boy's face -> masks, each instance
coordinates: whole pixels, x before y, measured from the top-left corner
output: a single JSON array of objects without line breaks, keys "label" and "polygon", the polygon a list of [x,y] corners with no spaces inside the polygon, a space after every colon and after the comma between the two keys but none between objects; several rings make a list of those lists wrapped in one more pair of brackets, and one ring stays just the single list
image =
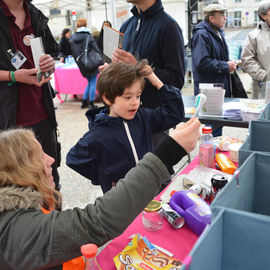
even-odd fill
[{"label": "boy's face", "polygon": [[140,98],[142,90],[141,89],[141,84],[139,80],[137,80],[129,87],[125,88],[123,95],[119,96],[116,97],[113,104],[108,104],[110,107],[110,116],[115,117],[121,117],[127,120],[133,119],[140,105]]}]

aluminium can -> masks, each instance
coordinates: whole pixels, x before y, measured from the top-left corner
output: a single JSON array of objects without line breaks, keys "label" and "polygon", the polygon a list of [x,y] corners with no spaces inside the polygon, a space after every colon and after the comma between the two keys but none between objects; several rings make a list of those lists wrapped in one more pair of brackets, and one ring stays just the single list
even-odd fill
[{"label": "aluminium can", "polygon": [[178,229],[182,227],[184,227],[183,226],[185,222],[184,218],[178,213],[173,209],[172,209],[170,205],[166,203],[163,203],[162,206],[163,214],[174,229]]}]

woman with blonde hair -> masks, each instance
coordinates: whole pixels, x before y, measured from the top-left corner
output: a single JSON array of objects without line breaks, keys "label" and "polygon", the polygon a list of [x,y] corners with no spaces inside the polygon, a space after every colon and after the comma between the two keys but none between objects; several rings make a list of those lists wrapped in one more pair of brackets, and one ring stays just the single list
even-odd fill
[{"label": "woman with blonde hair", "polygon": [[188,152],[193,150],[199,137],[200,122],[195,117],[193,119],[177,128],[159,146],[153,153],[149,153],[139,162],[138,166],[130,170],[128,174],[117,185],[104,195],[96,199],[95,204],[89,204],[83,209],[77,208],[65,210],[60,212],[56,210],[61,200],[59,192],[54,189],[52,173],[52,166],[54,159],[44,153],[40,144],[35,138],[32,131],[23,129],[7,130],[0,133],[0,264],[0,268],[5,270],[66,269],[79,270],[84,269],[84,263],[79,248],[86,243],[93,243],[100,247],[113,238],[121,234],[135,218],[154,197],[162,184],[168,179],[173,166]]},{"label": "woman with blonde hair", "polygon": [[[79,18],[77,21],[77,28],[76,32],[72,35],[71,39],[71,43],[72,55],[77,64],[78,57],[85,51],[86,42],[88,38],[88,51],[92,50],[96,51],[100,56],[101,53],[95,40],[90,31],[87,27],[87,22],[85,18]],[[85,108],[88,107],[88,100],[89,102],[89,109],[95,109],[94,103],[96,90],[96,83],[98,71],[98,67],[96,70],[92,71],[82,69],[79,65],[80,71],[85,78],[87,78],[88,82],[84,92],[81,108]]]}]

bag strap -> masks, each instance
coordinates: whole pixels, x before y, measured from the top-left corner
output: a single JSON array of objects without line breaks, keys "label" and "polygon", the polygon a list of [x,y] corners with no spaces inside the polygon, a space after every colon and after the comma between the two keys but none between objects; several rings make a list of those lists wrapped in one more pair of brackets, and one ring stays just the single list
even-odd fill
[{"label": "bag strap", "polygon": [[90,36],[91,35],[87,35],[85,47],[85,50],[84,50],[86,54],[88,51],[88,47]]}]

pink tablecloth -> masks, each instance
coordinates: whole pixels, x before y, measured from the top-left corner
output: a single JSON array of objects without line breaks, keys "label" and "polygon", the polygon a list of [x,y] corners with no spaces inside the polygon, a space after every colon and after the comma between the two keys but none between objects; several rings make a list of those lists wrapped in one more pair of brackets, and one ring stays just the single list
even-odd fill
[{"label": "pink tablecloth", "polygon": [[[103,270],[115,270],[116,268],[113,262],[113,257],[115,256],[125,248],[130,241],[129,237],[135,233],[139,233],[142,235],[147,237],[152,243],[157,245],[173,253],[174,255],[173,257],[182,261],[189,253],[198,238],[196,234],[191,231],[185,224],[183,228],[177,230],[173,229],[169,223],[164,220],[162,229],[156,232],[152,232],[146,231],[143,227],[142,222],[142,218],[141,213],[126,230],[118,237],[113,240],[98,256],[98,260]],[[180,173],[181,174],[188,174],[194,167],[198,165],[198,156]],[[156,197],[159,198],[160,196]]]},{"label": "pink tablecloth", "polygon": [[78,67],[74,66],[66,65],[65,66],[56,68],[54,73],[55,83],[55,90],[59,92],[60,93],[56,96],[61,100],[62,103],[63,101],[61,98],[60,94],[73,94],[71,95],[78,94],[83,94],[85,89],[87,85],[87,79],[82,76]]}]

